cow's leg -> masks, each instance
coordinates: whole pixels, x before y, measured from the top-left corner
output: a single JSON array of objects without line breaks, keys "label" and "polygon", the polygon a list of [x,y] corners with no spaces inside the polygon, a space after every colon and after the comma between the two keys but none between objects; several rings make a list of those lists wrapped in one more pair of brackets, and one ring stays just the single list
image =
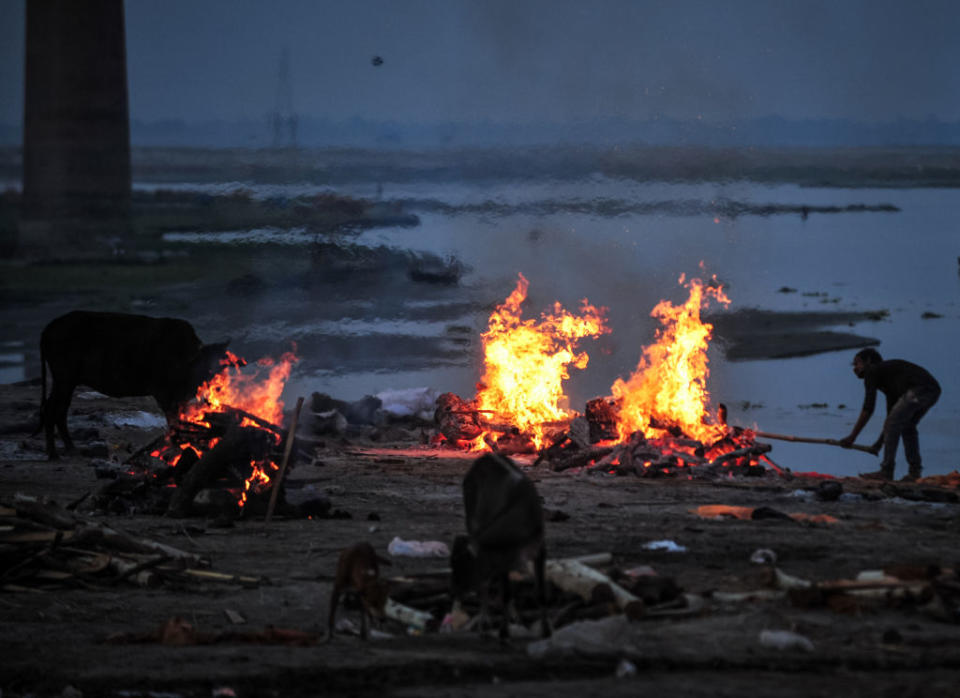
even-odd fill
[{"label": "cow's leg", "polygon": [[[69,434],[67,423],[67,415],[75,386],[71,385],[66,386],[61,382],[55,381],[47,404],[48,412],[45,416],[45,424],[47,431],[47,437],[48,455],[53,447],[53,429],[55,425],[63,442],[65,451],[70,452],[74,451],[75,447]],[[51,458],[56,458],[55,451]]]},{"label": "cow's leg", "polygon": [[47,455],[50,460],[59,459],[55,443],[55,432],[58,427],[65,446],[73,447],[66,426],[66,416],[73,390],[72,386],[68,388],[64,387],[62,382],[54,380],[50,394],[43,403],[42,416]]}]

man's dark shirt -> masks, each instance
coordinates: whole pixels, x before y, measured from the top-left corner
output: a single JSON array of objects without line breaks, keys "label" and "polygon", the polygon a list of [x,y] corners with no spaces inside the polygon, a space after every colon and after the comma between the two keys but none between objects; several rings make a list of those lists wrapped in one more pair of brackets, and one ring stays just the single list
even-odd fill
[{"label": "man's dark shirt", "polygon": [[877,389],[886,394],[888,411],[904,393],[911,389],[926,390],[940,392],[940,386],[930,373],[923,368],[917,365],[904,360],[892,359],[869,365],[865,368],[864,376],[865,396],[862,410],[871,414],[875,407]]}]

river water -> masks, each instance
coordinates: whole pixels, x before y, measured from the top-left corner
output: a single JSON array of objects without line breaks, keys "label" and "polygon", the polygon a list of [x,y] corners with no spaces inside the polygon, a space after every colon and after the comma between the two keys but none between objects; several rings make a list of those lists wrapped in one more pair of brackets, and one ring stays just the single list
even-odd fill
[{"label": "river water", "polygon": [[[444,301],[468,297],[475,305],[454,322],[445,323],[336,320],[316,324],[314,331],[349,337],[372,332],[439,337],[452,325],[482,332],[491,306],[511,293],[520,272],[530,281],[527,316],[534,316],[557,301],[573,312],[583,298],[608,309],[612,335],[582,346],[591,356],[587,369],[575,372],[566,386],[572,408],[581,410],[586,399],[607,394],[614,379],[628,376],[656,328],[648,313],[663,298],[679,303],[687,298],[678,277],[717,275],[732,302],[730,309],[755,308],[789,311],[888,310],[886,320],[835,329],[876,337],[884,357],[909,359],[928,368],[943,384],[943,397],[920,424],[921,446],[927,473],[945,473],[959,468],[960,366],[957,359],[960,315],[959,235],[960,193],[949,189],[838,189],[744,183],[652,184],[597,176],[574,180],[486,181],[482,183],[384,182],[343,187],[336,191],[356,196],[404,201],[420,219],[418,227],[369,229],[357,238],[364,244],[423,250],[456,257],[471,266],[455,291],[438,291]],[[862,383],[851,373],[852,350],[781,360],[727,361],[720,346],[711,346],[709,388],[714,403],[727,403],[731,422],[769,432],[828,438],[842,438],[856,419],[863,396]],[[475,358],[393,370],[388,359],[376,370],[348,365],[300,372],[288,388],[301,394],[319,390],[348,400],[385,390],[424,387],[471,396],[481,370]],[[781,466],[847,476],[877,468],[875,457],[829,446],[777,442],[771,455]],[[223,241],[272,239],[298,245],[300,231],[237,231]],[[243,185],[257,196],[290,196],[322,190],[311,185]],[[881,431],[883,399],[859,441],[870,444]],[[842,210],[859,204],[871,208],[889,204],[900,210]],[[771,205],[792,212],[764,215]],[[226,183],[208,188],[220,192],[237,184]],[[839,207],[841,212],[819,212],[825,207]],[[906,471],[901,455],[897,475]]]}]

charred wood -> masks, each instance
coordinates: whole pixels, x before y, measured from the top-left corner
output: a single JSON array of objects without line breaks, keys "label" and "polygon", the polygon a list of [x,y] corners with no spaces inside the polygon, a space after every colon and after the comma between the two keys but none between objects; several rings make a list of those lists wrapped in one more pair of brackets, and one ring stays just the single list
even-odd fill
[{"label": "charred wood", "polygon": [[618,437],[619,405],[618,401],[609,398],[599,397],[587,402],[585,408],[585,417],[589,425],[589,437],[590,443],[596,443],[600,441],[615,439]]},{"label": "charred wood", "polygon": [[758,443],[749,446],[734,450],[719,456],[710,463],[711,466],[717,466],[746,457],[760,456],[772,450],[772,445],[768,444]]},{"label": "charred wood", "polygon": [[268,459],[274,445],[274,440],[272,434],[253,427],[235,427],[227,432],[219,442],[195,463],[171,498],[167,511],[167,516],[178,517],[189,517],[193,499],[200,490],[224,475],[234,466],[241,465],[245,467],[252,461],[264,461]]},{"label": "charred wood", "polygon": [[453,393],[444,393],[437,398],[434,418],[440,432],[445,438],[454,443],[474,440],[483,433],[484,427],[481,422],[481,417],[472,401],[465,401]]},{"label": "charred wood", "polygon": [[551,469],[556,472],[560,472],[572,468],[589,465],[595,461],[603,458],[613,451],[613,447],[594,447],[584,450],[579,450],[572,454],[556,460],[551,461]]}]

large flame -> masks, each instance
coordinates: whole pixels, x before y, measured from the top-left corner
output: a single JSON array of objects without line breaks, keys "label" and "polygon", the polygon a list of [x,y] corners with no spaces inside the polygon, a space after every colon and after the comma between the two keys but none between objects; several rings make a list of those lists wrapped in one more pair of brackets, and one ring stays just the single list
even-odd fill
[{"label": "large flame", "polygon": [[689,297],[685,304],[676,306],[666,300],[659,303],[650,314],[663,324],[657,331],[655,344],[645,348],[635,371],[627,380],[617,379],[612,388],[612,394],[620,403],[619,438],[625,439],[636,430],[651,438],[663,436],[670,427],[677,427],[687,436],[708,444],[724,436],[725,427],[708,423],[709,395],[705,384],[709,375],[707,349],[713,326],[701,320],[700,313],[711,298],[725,305],[730,302],[719,285],[706,285],[699,279],[691,279],[686,285],[681,275],[679,283],[689,289]]},{"label": "large flame", "polygon": [[494,420],[506,422],[531,436],[538,449],[543,443],[543,424],[571,417],[561,383],[569,377],[569,367],[586,368],[589,358],[588,353],[576,351],[577,342],[584,337],[595,337],[610,330],[605,323],[605,308],[596,308],[583,299],[580,316],[569,313],[558,302],[554,304],[552,313],[544,312],[539,319],[521,319],[522,307],[530,282],[520,273],[516,287],[503,304],[499,305],[490,317],[488,329],[482,336],[484,351],[484,372],[475,401],[479,411],[495,413]]}]

